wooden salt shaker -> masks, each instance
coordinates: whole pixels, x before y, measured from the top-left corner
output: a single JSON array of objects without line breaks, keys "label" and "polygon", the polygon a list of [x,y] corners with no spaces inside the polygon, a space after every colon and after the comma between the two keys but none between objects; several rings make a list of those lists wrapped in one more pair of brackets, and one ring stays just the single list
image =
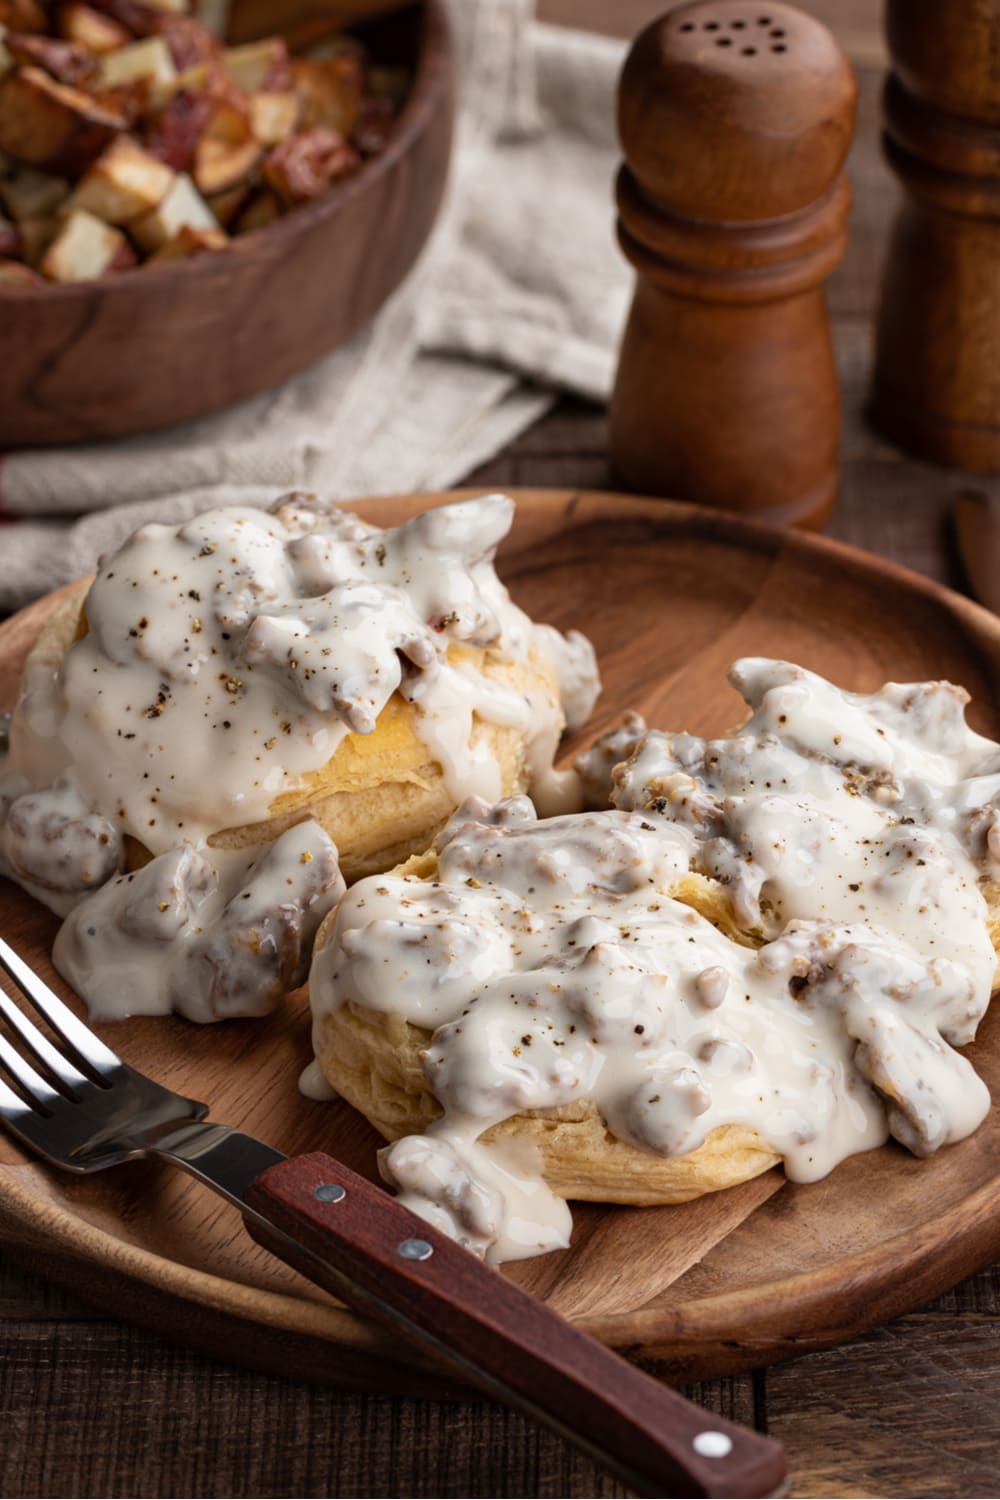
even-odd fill
[{"label": "wooden salt shaker", "polygon": [[840,401],[822,285],[844,251],[850,188],[842,169],[854,127],[856,90],[850,65],[823,24],[788,5],[747,0],[697,0],[670,12],[639,35],[625,63],[619,89],[619,127],[625,158],[617,188],[620,243],[639,274],[609,413],[612,464],[630,488],[740,511],[781,524],[820,526],[829,515],[837,493]]},{"label": "wooden salt shaker", "polygon": [[885,91],[885,150],[907,194],[889,248],[879,321],[873,403],[873,418],[894,440],[934,460],[979,472],[1000,472],[1000,2],[991,0],[888,0],[886,18],[893,67]]}]

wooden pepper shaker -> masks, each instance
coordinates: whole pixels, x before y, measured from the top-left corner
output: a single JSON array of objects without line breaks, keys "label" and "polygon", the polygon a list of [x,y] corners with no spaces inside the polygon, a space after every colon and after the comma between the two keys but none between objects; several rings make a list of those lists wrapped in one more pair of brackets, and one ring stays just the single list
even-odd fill
[{"label": "wooden pepper shaker", "polygon": [[889,248],[879,320],[873,400],[873,418],[895,440],[930,459],[980,472],[1000,472],[1000,2],[993,0],[888,0],[886,18],[893,69],[887,81],[884,104],[886,155],[907,192]]},{"label": "wooden pepper shaker", "polygon": [[840,400],[822,284],[844,251],[850,188],[842,169],[854,128],[856,88],[849,64],[829,30],[792,6],[759,0],[697,0],[670,12],[639,35],[625,63],[619,89],[619,127],[625,158],[618,180],[619,238],[638,275],[609,414],[612,464],[630,488],[736,510],[778,523],[819,526],[834,507],[838,484]]}]

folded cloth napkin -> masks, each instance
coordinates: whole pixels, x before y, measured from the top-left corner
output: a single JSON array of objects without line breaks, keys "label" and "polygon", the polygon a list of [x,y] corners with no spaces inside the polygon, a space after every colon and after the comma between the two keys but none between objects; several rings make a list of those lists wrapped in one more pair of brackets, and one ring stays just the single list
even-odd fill
[{"label": "folded cloth napkin", "polygon": [[537,23],[532,0],[451,0],[460,58],[460,105],[452,173],[445,209],[419,265],[370,326],[353,341],[275,391],[183,427],[111,443],[9,453],[0,470],[0,608],[10,609],[92,568],[98,557],[146,520],[175,521],[220,504],[266,505],[284,488],[306,488],[336,499],[454,485],[544,412],[559,389],[602,400],[608,391],[630,280],[613,238],[612,184],[615,167],[614,92],[623,44]]}]

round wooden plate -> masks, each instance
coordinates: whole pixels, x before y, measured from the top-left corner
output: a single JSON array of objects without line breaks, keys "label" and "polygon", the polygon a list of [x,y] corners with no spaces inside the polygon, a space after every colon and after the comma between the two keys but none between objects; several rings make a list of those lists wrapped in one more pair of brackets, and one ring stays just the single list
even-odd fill
[{"label": "round wooden plate", "polygon": [[[500,567],[516,599],[537,618],[585,629],[597,646],[606,688],[585,740],[635,706],[655,725],[719,732],[740,719],[741,704],[724,679],[730,660],[747,653],[787,656],[853,689],[872,689],[886,679],[945,677],[964,684],[974,696],[969,718],[983,732],[1000,736],[1000,622],[977,606],[915,575],[824,539],[778,532],[691,507],[613,495],[525,490]],[[995,1110],[974,1137],[921,1163],[895,1145],[849,1160],[819,1185],[789,1186],[779,1172],[680,1208],[636,1209],[578,1206],[571,1249],[507,1268],[511,1275],[586,1330],[645,1359],[668,1378],[692,1378],[759,1365],[838,1341],[927,1300],[1000,1254],[1000,1114]],[[0,1137],[0,1242],[11,1254],[105,1308],[226,1359],[310,1379],[427,1395],[454,1392],[443,1372],[399,1348],[252,1244],[234,1211],[176,1172],[137,1164],[87,1179],[48,1172]],[[297,1093],[297,1076],[311,1055],[306,1001],[299,994],[272,1018],[202,1028],[179,1019],[143,1019],[100,1028],[109,1045],[168,1085],[211,1102],[214,1117],[248,1130],[288,1153],[324,1148],[374,1178],[376,1136],[347,1105],[309,1103]],[[16,889],[4,884],[2,931],[66,994],[47,961],[57,920]],[[47,598],[0,627],[0,706],[12,705],[24,655],[53,602]],[[992,1088],[1000,1083],[1000,1027],[988,1016],[969,1055]],[[392,523],[451,496],[424,496],[363,502],[357,508],[376,522]]]}]

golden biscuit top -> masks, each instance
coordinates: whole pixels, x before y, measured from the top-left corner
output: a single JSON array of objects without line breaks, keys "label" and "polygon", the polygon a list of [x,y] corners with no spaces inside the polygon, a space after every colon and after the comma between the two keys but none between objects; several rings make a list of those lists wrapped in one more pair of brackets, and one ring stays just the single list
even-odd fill
[{"label": "golden biscuit top", "polygon": [[[349,740],[370,740],[390,703],[403,704],[427,765],[440,768],[452,808],[472,792],[498,799],[507,790],[497,758],[476,730],[480,723],[518,730],[532,779],[544,784],[566,718],[563,703],[588,714],[598,688],[593,652],[584,638],[537,626],[512,602],[492,567],[494,552],[513,519],[513,502],[500,494],[438,508],[385,532],[310,496],[292,493],[269,510],[218,508],[179,526],[145,525],[100,567],[86,598],[85,626],[52,658],[46,646],[30,665],[0,770],[0,866],[63,915],[74,911],[75,940],[57,945],[57,956],[90,999],[99,990],[100,957],[86,950],[92,929],[144,930],[146,941],[161,943],[168,913],[193,937],[201,934],[209,885],[236,900],[252,866],[275,837],[267,821],[293,804],[295,818],[308,817],[310,797],[338,789],[323,778]],[[321,827],[315,845],[283,881],[292,904],[333,899],[340,874],[315,894],[315,870],[336,865],[336,850]],[[149,1009],[170,1008],[158,986],[149,985],[139,1002]],[[234,829],[252,830],[251,838],[228,840],[225,861],[218,836]],[[81,918],[78,910],[92,899],[100,908]]]},{"label": "golden biscuit top", "polygon": [[322,937],[309,979],[320,1055],[326,1017],[344,1006],[394,1014],[435,1033],[422,1059],[425,1080],[445,1112],[422,1137],[406,1137],[384,1152],[384,1172],[415,1208],[495,1260],[556,1243],[567,1228],[564,1211],[536,1176],[530,1204],[482,1134],[512,1116],[594,1101],[613,1139],[664,1157],[687,1156],[726,1126],[749,1128],[800,1182],[821,1177],[846,1156],[881,1143],[890,1133],[920,1156],[972,1132],[988,1109],[988,1090],[954,1046],[970,1041],[989,1001],[996,963],[983,887],[996,861],[1000,750],[964,724],[964,694],[946,684],[888,685],[869,697],[845,692],[792,664],[747,659],[732,670],[754,713],[740,730],[717,740],[647,731],[637,717],[584,757],[591,783],[614,750],[627,756],[611,775],[617,808],[538,822],[525,800],[461,808],[439,839],[434,863],[358,885],[346,896]]}]

